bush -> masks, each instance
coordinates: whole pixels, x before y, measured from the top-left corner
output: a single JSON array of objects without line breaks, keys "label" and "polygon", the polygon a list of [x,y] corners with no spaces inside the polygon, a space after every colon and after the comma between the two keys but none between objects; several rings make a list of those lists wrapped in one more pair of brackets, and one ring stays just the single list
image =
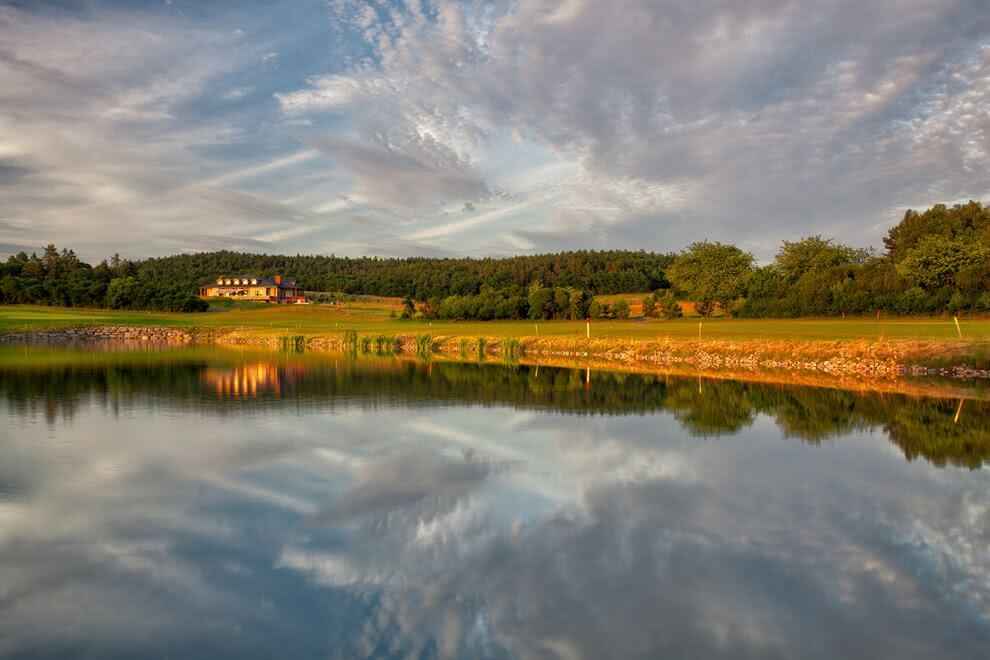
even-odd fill
[{"label": "bush", "polygon": [[673,319],[683,317],[683,311],[677,300],[676,295],[669,290],[662,294],[657,302],[658,314],[665,319]]},{"label": "bush", "polygon": [[705,317],[709,317],[714,311],[716,307],[716,303],[714,301],[706,300],[700,300],[695,303],[695,309],[698,314]]},{"label": "bush", "polygon": [[927,309],[928,297],[923,288],[915,286],[909,289],[899,295],[895,303],[897,312],[903,314],[909,314],[924,313]]},{"label": "bush", "polygon": [[971,308],[972,302],[966,295],[961,292],[957,291],[951,297],[946,307],[948,312],[954,314],[965,311]]}]

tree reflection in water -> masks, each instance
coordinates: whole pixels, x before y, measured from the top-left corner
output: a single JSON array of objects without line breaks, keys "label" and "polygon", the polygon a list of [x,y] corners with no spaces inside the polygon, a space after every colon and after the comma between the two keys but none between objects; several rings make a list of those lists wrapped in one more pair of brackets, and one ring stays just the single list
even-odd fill
[{"label": "tree reflection in water", "polygon": [[44,414],[50,423],[71,418],[82,400],[97,400],[115,410],[133,399],[146,399],[159,406],[196,409],[217,414],[230,414],[242,406],[278,405],[281,400],[301,407],[332,410],[344,407],[463,405],[501,406],[579,415],[639,415],[668,412],[692,435],[703,437],[731,435],[751,425],[761,414],[771,418],[786,436],[814,444],[857,430],[882,430],[907,459],[923,458],[935,464],[978,468],[990,460],[990,403],[973,399],[961,410],[959,400],[849,391],[827,388],[610,372],[590,372],[586,369],[445,362],[419,362],[384,359],[259,359],[257,355],[240,358],[229,353],[183,355],[178,352],[135,359],[134,355],[107,354],[99,359],[59,362],[39,367],[6,367],[0,359],[0,394],[19,415]]}]

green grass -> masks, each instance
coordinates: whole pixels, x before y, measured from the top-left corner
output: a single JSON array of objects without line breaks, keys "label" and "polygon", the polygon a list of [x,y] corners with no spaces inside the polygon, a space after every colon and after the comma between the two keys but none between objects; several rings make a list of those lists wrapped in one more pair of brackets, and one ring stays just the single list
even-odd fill
[{"label": "green grass", "polygon": [[[391,319],[381,306],[363,307],[353,303],[343,310],[328,306],[277,306],[263,305],[237,306],[221,311],[191,314],[55,308],[32,306],[0,306],[0,332],[87,325],[139,325],[272,330],[281,334],[304,335],[355,332],[361,335],[409,335],[510,337],[553,336],[584,337],[586,330],[584,321],[546,321],[450,322]],[[703,321],[702,339],[767,340],[913,339],[957,340],[956,328],[951,318],[911,318],[907,319],[857,319],[757,320],[715,319]],[[697,339],[699,318],[687,318],[672,321],[658,320],[598,321],[591,324],[591,337],[647,339]],[[962,320],[964,338],[974,340],[990,340],[990,319]]]}]

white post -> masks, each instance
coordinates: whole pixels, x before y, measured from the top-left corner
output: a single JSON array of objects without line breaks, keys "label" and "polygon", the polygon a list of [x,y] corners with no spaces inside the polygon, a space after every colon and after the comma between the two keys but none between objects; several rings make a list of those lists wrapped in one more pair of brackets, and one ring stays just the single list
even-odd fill
[{"label": "white post", "polygon": [[587,338],[590,338],[590,321],[586,321],[586,334]]},{"label": "white post", "polygon": [[963,335],[962,334],[961,329],[958,318],[957,316],[953,316],[954,320],[957,331],[959,338],[959,339],[963,339]]}]

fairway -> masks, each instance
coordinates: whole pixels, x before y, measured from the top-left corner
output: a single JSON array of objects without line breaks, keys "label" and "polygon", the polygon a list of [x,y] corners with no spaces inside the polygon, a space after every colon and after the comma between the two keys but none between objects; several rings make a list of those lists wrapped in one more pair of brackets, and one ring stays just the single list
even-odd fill
[{"label": "fairway", "polygon": [[[0,306],[0,331],[7,332],[88,325],[129,325],[256,329],[301,334],[327,334],[352,330],[359,333],[424,334],[455,336],[521,337],[528,336],[585,336],[586,324],[582,321],[511,321],[465,322],[393,319],[383,306],[352,303],[341,307],[311,305],[303,306],[278,306],[264,305],[193,314],[118,311],[27,306]],[[713,319],[685,318],[671,321],[654,319],[604,320],[591,322],[591,336],[637,339],[696,339],[701,331],[702,339],[752,340],[858,340],[923,339],[959,340],[952,317],[939,318],[871,319]],[[990,340],[990,319],[962,319],[961,328],[965,340]]]}]

